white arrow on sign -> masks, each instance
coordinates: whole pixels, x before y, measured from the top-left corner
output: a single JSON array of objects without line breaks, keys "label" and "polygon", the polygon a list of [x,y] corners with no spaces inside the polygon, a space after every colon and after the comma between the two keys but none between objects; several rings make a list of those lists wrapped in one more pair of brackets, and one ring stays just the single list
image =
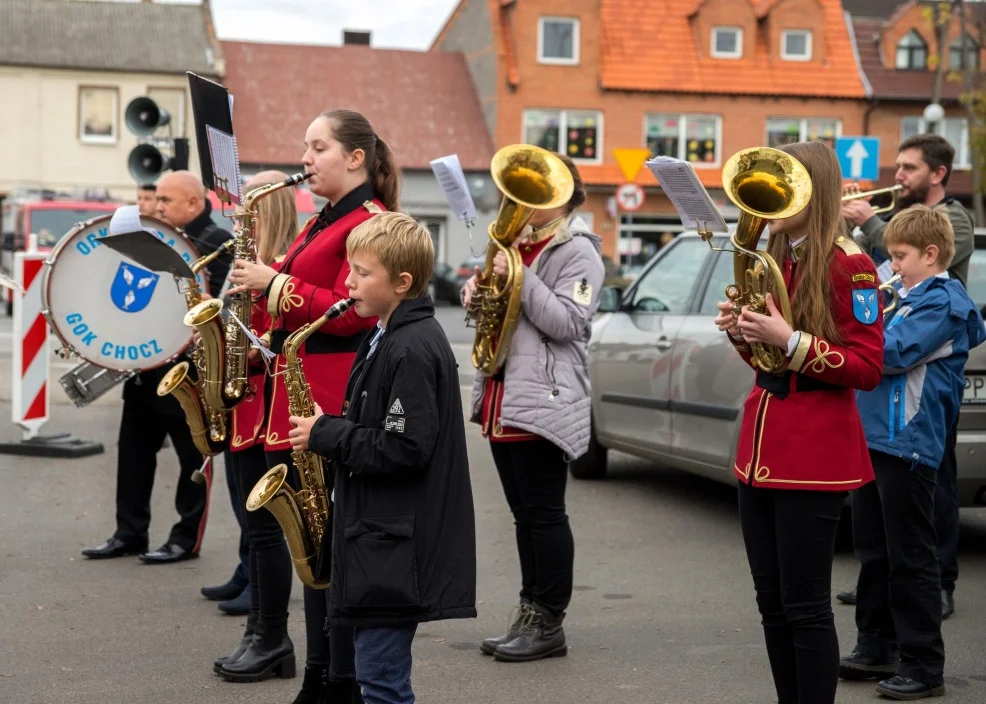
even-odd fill
[{"label": "white arrow on sign", "polygon": [[855,140],[846,153],[850,161],[850,178],[854,179],[858,179],[862,177],[863,167],[863,162],[870,155],[860,140]]}]

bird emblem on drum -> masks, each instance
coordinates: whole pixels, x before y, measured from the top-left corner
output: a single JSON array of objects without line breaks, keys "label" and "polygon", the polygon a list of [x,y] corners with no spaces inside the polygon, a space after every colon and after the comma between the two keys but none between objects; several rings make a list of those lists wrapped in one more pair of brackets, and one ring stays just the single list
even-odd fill
[{"label": "bird emblem on drum", "polygon": [[121,262],[111,287],[110,296],[113,303],[121,311],[134,313],[142,310],[149,304],[160,275],[158,275],[126,262]]}]

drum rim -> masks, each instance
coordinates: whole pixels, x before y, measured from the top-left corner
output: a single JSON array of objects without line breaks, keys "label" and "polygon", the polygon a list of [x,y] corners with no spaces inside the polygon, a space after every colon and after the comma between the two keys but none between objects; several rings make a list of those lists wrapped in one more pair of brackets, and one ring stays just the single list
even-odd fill
[{"label": "drum rim", "polygon": [[[45,260],[42,284],[42,312],[47,321],[49,329],[61,342],[64,348],[67,348],[82,360],[97,367],[117,372],[148,372],[172,363],[188,349],[194,333],[190,329],[188,340],[181,350],[160,363],[134,369],[99,364],[84,356],[64,338],[51,313],[50,304],[50,288],[52,267],[72,236],[100,221],[112,219],[113,213],[108,213],[77,223],[63,235]],[[193,261],[201,257],[201,252],[191,238],[182,230],[171,225],[156,217],[140,215],[142,226],[147,220],[160,229],[168,231],[185,241],[191,250]]]}]

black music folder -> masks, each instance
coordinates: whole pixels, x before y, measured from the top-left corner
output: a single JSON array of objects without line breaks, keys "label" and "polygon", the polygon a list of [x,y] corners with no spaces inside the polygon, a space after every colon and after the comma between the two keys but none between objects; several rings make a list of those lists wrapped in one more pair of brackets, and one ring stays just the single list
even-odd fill
[{"label": "black music folder", "polygon": [[239,163],[232,123],[230,96],[225,87],[189,71],[188,76],[199,160],[203,182],[206,187],[216,192],[220,199],[228,202],[239,203],[240,189]]}]

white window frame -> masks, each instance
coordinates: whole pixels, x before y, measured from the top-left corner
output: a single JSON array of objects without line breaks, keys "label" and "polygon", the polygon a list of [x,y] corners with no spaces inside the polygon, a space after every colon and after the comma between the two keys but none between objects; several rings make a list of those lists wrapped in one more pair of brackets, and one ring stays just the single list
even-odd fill
[{"label": "white window frame", "polygon": [[823,116],[803,117],[770,115],[765,119],[764,138],[764,144],[769,144],[769,120],[799,121],[799,142],[807,141],[807,123],[812,120],[834,120],[836,123],[835,138],[842,137],[842,131],[843,123],[841,118]]},{"label": "white window frame", "polygon": [[712,118],[716,119],[715,134],[715,162],[691,162],[694,169],[705,168],[721,168],[722,158],[722,131],[723,119],[722,115],[707,113],[688,113],[656,112],[645,114],[643,122],[643,146],[647,148],[648,124],[649,118],[661,115],[676,116],[679,121],[678,151],[674,158],[685,160],[686,151],[687,133],[687,118]]},{"label": "white window frame", "polygon": [[[952,167],[953,171],[971,170],[971,154],[969,140],[968,121],[963,117],[952,117],[946,116],[941,122],[952,120],[961,120],[962,124],[962,129],[960,143],[959,145],[952,145],[955,149],[955,157]],[[927,132],[927,123],[922,116],[905,116],[901,118],[900,131],[900,142],[904,141],[904,129],[903,124],[905,120],[918,120],[918,135]]]},{"label": "white window frame", "polygon": [[[554,16],[541,16],[538,22],[537,47],[537,52],[538,62],[542,64],[561,65],[574,66],[580,64],[580,21],[578,18]],[[546,21],[555,22],[568,22],[572,24],[573,28],[573,54],[572,58],[544,57],[544,24]]]},{"label": "white window frame", "polygon": [[[797,29],[782,30],[781,35],[781,58],[786,61],[803,62],[811,61],[813,57],[813,34],[811,30]],[[801,55],[787,53],[786,44],[788,36],[799,34],[805,35],[805,42],[806,54]]]},{"label": "white window frame", "polygon": [[[710,54],[713,58],[736,59],[742,58],[743,54],[743,28],[732,26],[718,26],[711,29],[711,39]],[[717,49],[717,36],[720,31],[728,31],[736,33],[737,43],[735,52],[722,52]]]},{"label": "white window frame", "polygon": [[[119,104],[120,98],[118,86],[88,85],[80,85],[77,92],[78,130],[79,143],[97,145],[116,145],[119,140],[120,121],[119,116]],[[107,136],[101,135],[86,135],[83,128],[83,94],[85,90],[103,90],[111,92],[113,96],[113,107],[112,134]]]},{"label": "white window frame", "polygon": [[603,163],[603,153],[604,113],[600,110],[581,108],[543,108],[531,107],[523,111],[521,117],[521,143],[526,143],[526,136],[527,116],[529,112],[557,112],[559,116],[559,139],[558,152],[567,154],[568,140],[567,136],[568,126],[568,113],[594,113],[597,119],[596,156],[591,159],[571,157],[576,164],[598,165]]}]

